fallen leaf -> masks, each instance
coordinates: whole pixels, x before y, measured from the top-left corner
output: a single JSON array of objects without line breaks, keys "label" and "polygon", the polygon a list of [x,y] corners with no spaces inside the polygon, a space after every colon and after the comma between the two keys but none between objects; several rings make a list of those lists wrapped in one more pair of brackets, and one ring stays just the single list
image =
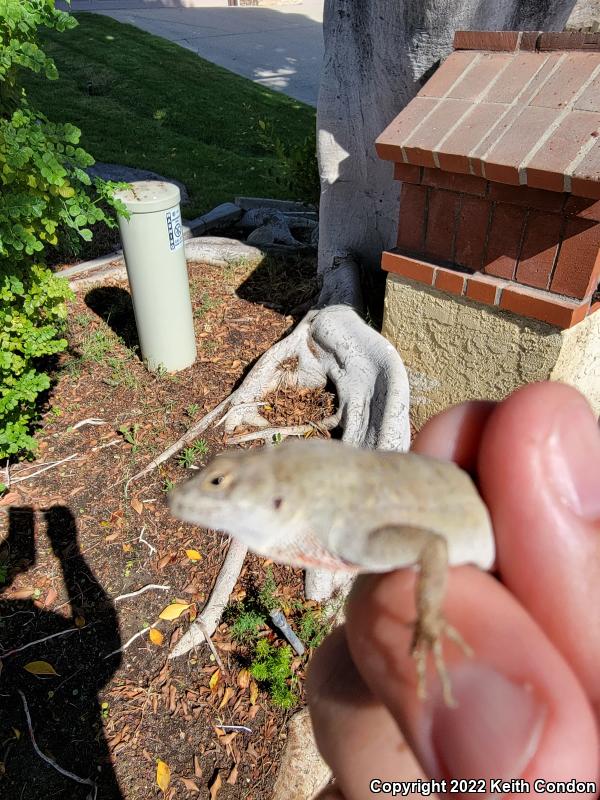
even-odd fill
[{"label": "fallen leaf", "polygon": [[218,710],[220,710],[227,705],[229,701],[234,694],[234,689],[228,686],[225,691],[222,699],[219,705]]},{"label": "fallen leaf", "polygon": [[168,764],[160,759],[157,760],[156,778],[156,782],[159,788],[164,792],[166,792],[170,783],[171,773]]},{"label": "fallen leaf", "polygon": [[217,669],[211,676],[209,682],[209,686],[212,692],[216,692],[216,688],[220,678],[220,669]]},{"label": "fallen leaf", "polygon": [[21,499],[21,495],[15,491],[11,491],[3,495],[0,499],[0,506],[10,505],[12,503],[17,503]]},{"label": "fallen leaf", "polygon": [[231,785],[235,785],[238,775],[238,767],[237,763],[235,763],[233,768],[230,773],[227,779],[227,783]]},{"label": "fallen leaf", "polygon": [[237,683],[240,688],[245,689],[249,686],[251,678],[249,671],[246,669],[242,669],[238,674],[237,679]]},{"label": "fallen leaf", "polygon": [[105,537],[105,542],[109,543],[113,541],[121,535],[122,531],[118,530],[114,532]]},{"label": "fallen leaf", "polygon": [[74,620],[74,623],[76,627],[80,629],[84,627],[86,623],[85,622],[85,618],[82,616],[76,616]]},{"label": "fallen leaf", "polygon": [[192,561],[198,561],[202,560],[202,556],[197,550],[193,549],[189,549],[185,551],[188,558]]},{"label": "fallen leaf", "polygon": [[36,588],[23,588],[15,591],[10,594],[7,599],[16,600],[30,599],[35,592],[36,592]]},{"label": "fallen leaf", "polygon": [[158,646],[162,645],[164,641],[164,637],[163,633],[159,630],[155,628],[150,628],[149,633],[149,638],[152,643]]},{"label": "fallen leaf", "polygon": [[200,763],[200,761],[197,755],[194,755],[194,775],[197,777],[202,777],[202,771]]},{"label": "fallen leaf", "polygon": [[222,780],[219,772],[217,775],[211,786],[209,788],[210,796],[210,800],[215,800],[216,796],[221,788]]},{"label": "fallen leaf", "polygon": [[137,498],[132,498],[131,502],[131,506],[133,509],[138,514],[142,514],[143,512],[143,503]]},{"label": "fallen leaf", "polygon": [[174,557],[174,553],[169,553],[164,556],[160,558],[157,565],[159,570],[163,570],[171,561]]},{"label": "fallen leaf", "polygon": [[25,665],[24,669],[32,674],[37,675],[58,675],[52,665],[45,661],[42,660],[30,662]]},{"label": "fallen leaf", "polygon": [[188,791],[197,793],[201,793],[197,785],[194,781],[190,779],[182,778],[181,781],[184,785]]},{"label": "fallen leaf", "polygon": [[44,606],[47,608],[53,604],[57,598],[58,594],[56,590],[52,586],[49,590],[44,600]]},{"label": "fallen leaf", "polygon": [[186,610],[190,607],[190,604],[176,602],[169,605],[163,609],[159,615],[159,618],[164,620],[171,621],[176,619]]},{"label": "fallen leaf", "polygon": [[250,703],[254,706],[257,702],[259,691],[257,683],[253,680],[250,685]]}]

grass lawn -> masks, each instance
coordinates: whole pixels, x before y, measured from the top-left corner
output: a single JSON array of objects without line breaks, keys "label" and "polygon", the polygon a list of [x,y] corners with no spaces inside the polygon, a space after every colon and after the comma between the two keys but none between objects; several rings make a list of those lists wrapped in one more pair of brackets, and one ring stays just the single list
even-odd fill
[{"label": "grass lawn", "polygon": [[165,176],[180,179],[188,188],[191,203],[183,209],[188,219],[240,194],[281,197],[290,195],[277,179],[283,172],[269,145],[262,140],[259,119],[272,124],[275,136],[287,144],[299,144],[315,131],[315,110],[298,101],[255,84],[202,59],[182,47],[105,16],[83,13],[76,15],[80,25],[72,31],[45,33],[42,45],[55,60],[60,73],[59,81],[49,86],[47,80],[32,76],[26,85],[32,103],[54,121],[71,122],[82,129],[82,144],[98,161],[113,162],[154,171]]}]

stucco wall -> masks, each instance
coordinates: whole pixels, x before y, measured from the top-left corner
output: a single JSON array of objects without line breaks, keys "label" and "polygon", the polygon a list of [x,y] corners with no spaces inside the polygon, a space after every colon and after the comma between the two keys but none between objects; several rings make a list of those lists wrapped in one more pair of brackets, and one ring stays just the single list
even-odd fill
[{"label": "stucco wall", "polygon": [[590,398],[598,414],[600,410],[600,360],[599,343],[600,313],[595,314],[570,330],[563,332],[552,326],[437,290],[389,273],[387,280],[383,333],[399,352],[409,372],[412,394],[411,422],[418,430],[428,418],[451,405],[470,399],[501,399],[521,385],[538,380],[557,379],[576,385]]}]

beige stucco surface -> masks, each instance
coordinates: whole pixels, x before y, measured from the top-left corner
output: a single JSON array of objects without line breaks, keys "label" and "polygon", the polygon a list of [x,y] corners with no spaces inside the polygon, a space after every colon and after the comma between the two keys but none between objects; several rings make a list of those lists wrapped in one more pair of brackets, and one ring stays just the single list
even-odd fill
[{"label": "beige stucco surface", "polygon": [[570,330],[562,331],[552,326],[437,290],[389,273],[387,280],[384,319],[382,333],[398,350],[408,370],[411,384],[411,422],[417,430],[432,416],[451,405],[470,399],[501,399],[523,384],[541,380],[560,380],[576,386],[588,397],[596,412],[600,414],[600,313],[595,313]]}]

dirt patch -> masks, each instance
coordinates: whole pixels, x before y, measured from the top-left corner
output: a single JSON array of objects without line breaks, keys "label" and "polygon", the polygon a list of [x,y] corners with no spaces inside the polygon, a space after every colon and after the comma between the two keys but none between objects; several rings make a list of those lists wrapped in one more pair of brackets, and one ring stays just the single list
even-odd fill
[{"label": "dirt patch", "polygon": [[[39,429],[40,450],[36,461],[13,466],[11,491],[0,500],[0,636],[3,668],[0,678],[0,793],[7,798],[86,798],[94,781],[100,798],[140,800],[161,795],[155,783],[157,758],[167,763],[172,773],[167,798],[209,797],[211,786],[217,800],[267,800],[286,738],[287,711],[275,708],[262,688],[256,697],[242,671],[248,666],[248,651],[233,641],[229,624],[220,625],[214,640],[228,673],[215,678],[217,667],[206,646],[184,659],[168,661],[167,654],[207,599],[227,547],[226,536],[179,523],[168,515],[165,493],[225,446],[221,429],[210,429],[192,452],[185,452],[124,492],[125,481],[230,393],[256,359],[295,323],[292,317],[260,304],[264,298],[284,311],[296,304],[299,290],[289,283],[289,266],[282,262],[254,277],[242,266],[224,269],[191,263],[190,277],[199,354],[195,366],[174,376],[151,376],[140,361],[127,284],[117,283],[82,291],[70,309],[67,353],[61,357],[51,405]],[[248,557],[232,600],[241,601],[262,587],[269,569],[292,622],[304,607],[301,572]],[[332,413],[330,394],[285,390],[269,398],[269,419],[275,424],[298,424]],[[28,703],[36,743],[47,757],[89,783],[79,783],[57,772],[34,752],[22,700]],[[292,267],[304,276],[306,292],[316,284],[313,263],[306,259]],[[159,620],[160,611],[175,601],[187,607],[174,621]],[[149,625],[156,625],[155,644],[145,631],[123,652],[109,655]],[[305,659],[293,662],[301,699]],[[120,600],[114,599],[150,584],[167,586]],[[289,292],[270,292],[266,275],[275,274],[273,284]],[[251,732],[222,729],[218,725],[245,725]],[[267,629],[262,634],[276,642],[276,633]]]}]

